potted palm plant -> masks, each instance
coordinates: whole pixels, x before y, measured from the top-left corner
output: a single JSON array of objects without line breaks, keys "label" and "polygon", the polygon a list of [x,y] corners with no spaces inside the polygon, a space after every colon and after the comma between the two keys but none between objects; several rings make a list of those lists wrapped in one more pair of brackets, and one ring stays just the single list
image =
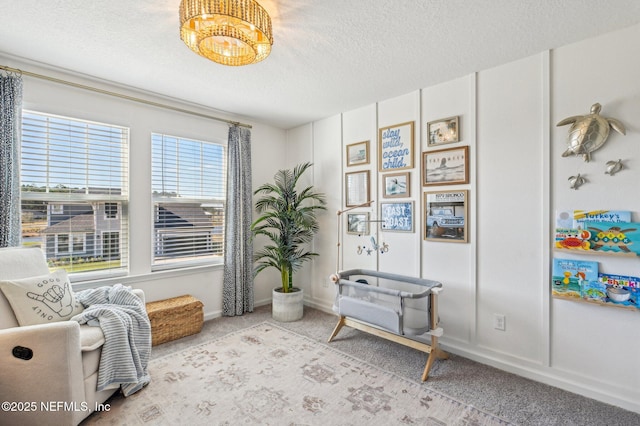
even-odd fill
[{"label": "potted palm plant", "polygon": [[295,321],[303,317],[303,290],[293,285],[293,274],[307,261],[318,255],[307,248],[319,228],[316,214],[317,210],[325,210],[325,194],[317,193],[311,185],[301,189],[297,188],[298,181],[304,172],[313,165],[308,162],[296,166],[293,170],[279,170],[274,177],[274,183],[266,183],[255,190],[253,195],[260,195],[255,204],[259,217],[250,225],[254,236],[262,235],[268,239],[268,243],[254,254],[255,274],[272,267],[280,271],[282,285],[273,289],[272,316],[277,321]]}]

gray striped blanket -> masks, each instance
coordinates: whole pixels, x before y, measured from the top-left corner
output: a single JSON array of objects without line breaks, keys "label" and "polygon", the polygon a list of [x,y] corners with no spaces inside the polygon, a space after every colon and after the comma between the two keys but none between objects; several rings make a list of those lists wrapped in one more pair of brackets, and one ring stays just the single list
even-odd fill
[{"label": "gray striped blanket", "polygon": [[85,310],[71,319],[83,324],[101,327],[105,338],[99,366],[97,386],[97,390],[112,389],[120,386],[125,397],[136,392],[150,382],[150,378],[147,369],[151,348],[151,329],[144,303],[132,292],[130,287],[125,287],[120,283],[113,286],[105,286],[93,289],[84,290],[76,293],[76,298],[85,306]]}]

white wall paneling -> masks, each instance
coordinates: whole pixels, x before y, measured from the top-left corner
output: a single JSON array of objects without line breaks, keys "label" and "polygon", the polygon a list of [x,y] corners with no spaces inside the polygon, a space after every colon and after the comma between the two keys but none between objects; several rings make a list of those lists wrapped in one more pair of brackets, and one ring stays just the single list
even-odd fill
[{"label": "white wall paneling", "polygon": [[[405,201],[412,201],[414,205],[414,232],[395,232],[380,229],[382,224],[378,223],[378,243],[388,243],[389,251],[383,254],[378,253],[378,270],[388,272],[414,276],[420,276],[420,244],[421,238],[419,222],[420,212],[419,208],[420,186],[420,140],[419,136],[420,118],[420,94],[418,90],[395,98],[382,101],[378,103],[378,129],[408,122],[414,122],[414,167],[403,171],[410,171],[411,193],[411,198],[382,199],[381,177],[385,173],[372,172],[378,179],[375,189],[376,199],[374,206],[376,217],[380,218],[380,203],[384,202]],[[377,161],[374,170],[378,171]]]},{"label": "white wall paneling", "polygon": [[[343,113],[341,143],[332,142],[338,152],[330,149],[314,150],[314,155],[332,161],[343,156],[347,144],[376,138],[378,128],[415,120],[415,166],[411,171],[411,200],[415,202],[415,233],[409,234],[377,231],[378,240],[389,243],[389,253],[368,259],[352,254],[360,239],[343,233],[345,267],[376,267],[381,270],[441,280],[444,285],[440,313],[445,334],[441,341],[448,351],[640,413],[640,371],[635,364],[640,352],[640,311],[621,310],[556,299],[550,297],[550,274],[553,255],[561,257],[550,248],[556,209],[609,209],[632,210],[634,221],[640,221],[640,200],[637,195],[640,178],[640,83],[636,77],[640,64],[640,25],[557,49]],[[422,193],[429,190],[469,189],[468,219],[469,243],[424,242]],[[579,158],[560,158],[566,147],[567,127],[558,128],[554,124],[570,115],[587,114],[595,101],[603,105],[602,115],[617,118],[627,126],[627,136],[612,133],[606,145],[593,154],[594,160],[587,164]],[[465,145],[470,147],[470,181],[468,185],[421,187],[421,151]],[[434,148],[426,148],[426,122],[460,115],[461,142]],[[640,276],[640,261],[636,258],[619,259],[612,256],[591,256],[604,272]],[[376,204],[369,210],[378,216],[382,189],[375,156],[377,145],[371,144],[371,165],[359,167],[371,170]],[[321,277],[314,277],[314,285],[322,288],[314,294],[313,305],[329,311],[335,293],[325,290]],[[323,238],[317,248],[329,266],[334,262],[335,244]],[[603,174],[605,161],[623,159],[626,168],[614,177]],[[579,172],[586,176],[589,182],[578,190],[569,189],[567,178]],[[506,317],[506,330],[496,330],[492,322],[495,313]],[[343,184],[344,172],[360,168],[346,166],[343,159],[340,177],[330,181]],[[598,58],[606,51],[606,59],[585,62],[585,58]],[[336,207],[344,205],[343,199],[335,200]]]},{"label": "white wall paneling", "polygon": [[[341,184],[344,191],[344,174],[347,173],[368,170],[370,175],[370,195],[372,200],[377,200],[369,207],[357,208],[343,214],[341,218],[343,230],[346,230],[347,213],[369,213],[370,220],[378,220],[378,207],[379,207],[377,191],[378,182],[377,163],[377,139],[378,135],[377,128],[377,105],[370,105],[359,109],[343,113],[343,134],[342,145],[343,169]],[[371,236],[378,241],[380,235],[378,231],[378,222],[369,222],[370,235],[358,235],[342,232],[341,259],[341,269],[352,269],[356,268],[378,270],[378,256],[374,254],[367,254],[364,250],[358,255],[358,247],[371,246]],[[365,141],[369,141],[369,164],[347,166],[346,147],[351,144]],[[346,208],[344,192],[339,205],[341,210]]]},{"label": "white wall paneling", "polygon": [[[421,119],[420,126],[422,130],[421,151],[431,151],[458,147],[469,146],[469,165],[470,183],[463,185],[422,186],[422,177],[418,176],[417,188],[419,193],[417,199],[420,206],[418,223],[420,227],[421,255],[421,273],[423,278],[433,279],[442,282],[445,289],[441,294],[439,311],[442,325],[445,331],[444,343],[453,341],[465,344],[475,339],[476,284],[475,279],[475,248],[477,244],[475,220],[476,189],[476,175],[475,154],[476,150],[475,131],[475,76],[471,75],[422,90]],[[426,216],[423,197],[424,192],[457,190],[458,189],[469,190],[467,202],[467,223],[468,243],[462,243],[424,240],[424,223]],[[459,116],[459,142],[428,147],[427,123],[452,116]],[[417,169],[419,176],[422,172],[421,159]]]}]

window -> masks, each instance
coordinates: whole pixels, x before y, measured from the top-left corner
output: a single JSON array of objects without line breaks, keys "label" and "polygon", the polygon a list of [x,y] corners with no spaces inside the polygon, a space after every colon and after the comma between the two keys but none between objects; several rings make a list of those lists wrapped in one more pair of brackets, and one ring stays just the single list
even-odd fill
[{"label": "window", "polygon": [[226,144],[200,141],[152,133],[152,188],[154,204],[153,261],[154,269],[178,267],[201,262],[222,261],[223,249],[224,214],[226,186]]},{"label": "window", "polygon": [[119,273],[126,271],[128,259],[126,243],[128,232],[127,218],[125,214],[128,198],[128,146],[129,132],[127,128],[28,111],[23,111],[21,160],[22,246],[38,246],[42,248],[52,269],[64,268],[70,273],[78,274]]},{"label": "window", "polygon": [[57,256],[81,255],[85,253],[86,247],[86,234],[55,234],[55,252]]},{"label": "window", "polygon": [[117,219],[118,217],[118,204],[116,203],[105,203],[105,213],[104,215],[105,219]]}]

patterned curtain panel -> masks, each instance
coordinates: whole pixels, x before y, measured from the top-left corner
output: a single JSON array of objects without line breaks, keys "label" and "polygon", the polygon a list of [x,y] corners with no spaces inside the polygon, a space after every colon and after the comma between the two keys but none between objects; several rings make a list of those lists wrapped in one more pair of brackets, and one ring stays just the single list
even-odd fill
[{"label": "patterned curtain panel", "polygon": [[0,247],[16,246],[20,244],[21,227],[19,198],[20,194],[19,174],[20,160],[19,156],[20,150],[20,125],[22,105],[22,89],[23,85],[21,76],[0,72]]},{"label": "patterned curtain panel", "polygon": [[228,145],[227,190],[225,221],[224,276],[223,291],[223,316],[230,316],[242,315],[246,312],[252,312],[254,307],[253,270],[253,251],[250,227],[252,215],[251,154],[251,133],[249,129],[237,126],[232,126],[229,131]]}]

